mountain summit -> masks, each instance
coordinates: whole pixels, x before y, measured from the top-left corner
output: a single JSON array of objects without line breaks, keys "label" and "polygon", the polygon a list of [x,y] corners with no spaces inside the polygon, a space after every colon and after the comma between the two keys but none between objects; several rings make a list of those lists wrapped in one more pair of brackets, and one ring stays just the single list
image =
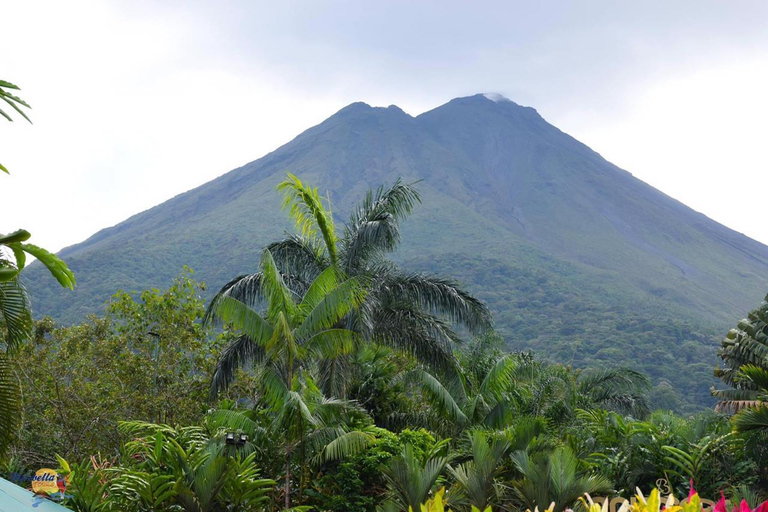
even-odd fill
[{"label": "mountain summit", "polygon": [[460,98],[413,118],[395,106],[376,108],[363,103],[351,104],[272,153],[90,237],[60,254],[76,273],[79,285],[73,294],[49,285],[39,268],[29,268],[27,280],[38,315],[49,314],[63,321],[76,321],[97,310],[116,289],[135,290],[164,286],[188,264],[213,291],[236,275],[255,270],[260,249],[291,227],[274,186],[289,172],[329,193],[340,222],[367,189],[402,178],[406,181],[420,180],[423,203],[404,224],[403,245],[394,258],[411,268],[458,277],[493,309],[498,327],[512,349],[536,349],[557,360],[580,366],[592,364],[630,364],[642,366],[655,377],[657,406],[679,407],[672,389],[699,404],[707,401],[717,337],[768,291],[768,248],[705,217],[620,169],[583,144],[546,122],[535,110],[491,93]]}]

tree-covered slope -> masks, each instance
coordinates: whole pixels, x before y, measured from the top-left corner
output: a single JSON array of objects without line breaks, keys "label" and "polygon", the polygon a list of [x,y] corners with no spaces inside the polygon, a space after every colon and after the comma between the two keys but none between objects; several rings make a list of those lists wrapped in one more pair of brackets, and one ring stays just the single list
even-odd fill
[{"label": "tree-covered slope", "polygon": [[366,190],[402,177],[407,181],[419,180],[424,202],[405,224],[402,248],[394,257],[410,267],[457,277],[492,307],[498,327],[512,348],[534,348],[544,355],[581,366],[592,363],[619,362],[636,364],[656,377],[658,405],[675,405],[667,381],[686,399],[707,402],[717,339],[737,317],[768,292],[768,248],[715,222],[645,184],[546,122],[533,109],[481,95],[454,100],[415,118],[396,107],[374,108],[355,102],[272,153],[123,222],[61,252],[79,279],[75,293],[48,287],[40,268],[30,268],[27,277],[37,315],[49,314],[68,323],[98,309],[116,289],[134,290],[167,285],[185,264],[214,290],[235,275],[255,270],[260,249],[290,227],[274,188],[288,170],[329,195],[340,221]]}]

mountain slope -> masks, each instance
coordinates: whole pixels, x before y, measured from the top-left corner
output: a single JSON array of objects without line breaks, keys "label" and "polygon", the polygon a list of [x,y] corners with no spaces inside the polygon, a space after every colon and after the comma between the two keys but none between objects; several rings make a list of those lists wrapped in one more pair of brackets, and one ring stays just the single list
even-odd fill
[{"label": "mountain slope", "polygon": [[407,181],[420,179],[424,202],[404,226],[404,244],[394,258],[413,268],[456,276],[493,308],[499,328],[512,348],[546,349],[547,356],[579,366],[594,363],[638,363],[657,378],[659,405],[677,406],[666,382],[670,382],[685,398],[703,404],[707,399],[715,350],[714,340],[768,290],[768,248],[711,220],[640,181],[541,118],[536,111],[507,100],[480,95],[457,99],[414,118],[395,107],[373,108],[363,103],[352,104],[268,155],[123,222],[61,252],[78,277],[78,288],[73,294],[50,287],[39,268],[30,268],[26,278],[39,314],[50,314],[64,321],[75,321],[94,311],[117,289],[137,290],[166,284],[187,264],[214,290],[235,275],[254,270],[261,248],[291,228],[274,188],[288,170],[329,193],[340,222],[368,188],[403,177]]}]

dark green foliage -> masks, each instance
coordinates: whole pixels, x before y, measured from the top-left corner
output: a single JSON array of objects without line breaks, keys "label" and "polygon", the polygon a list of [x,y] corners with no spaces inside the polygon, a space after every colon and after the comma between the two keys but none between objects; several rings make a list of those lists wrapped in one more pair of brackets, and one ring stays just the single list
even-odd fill
[{"label": "dark green foliage", "polygon": [[[720,390],[713,390],[713,394],[719,399],[718,408],[734,413],[745,407],[755,405],[757,400],[768,399],[768,352],[768,296],[759,307],[751,311],[746,318],[741,320],[735,329],[731,329],[723,340],[718,354],[722,360],[722,367],[715,369],[715,375],[731,388]],[[761,415],[760,411],[749,414]]]},{"label": "dark green foliage", "polygon": [[538,506],[540,510],[552,503],[556,504],[554,510],[558,512],[574,506],[577,499],[586,493],[595,494],[606,493],[612,489],[612,482],[603,476],[592,474],[583,467],[575,454],[568,447],[559,447],[551,453],[531,456],[524,452],[516,452],[511,456],[522,477],[512,483],[514,491],[525,506],[532,509]]},{"label": "dark green foliage", "polygon": [[223,339],[209,338],[210,332],[200,325],[204,307],[200,298],[201,286],[185,273],[166,291],[148,290],[135,297],[122,292],[115,295],[109,305],[109,317],[92,317],[81,325],[59,328],[48,318],[37,323],[34,339],[19,350],[15,365],[24,393],[24,422],[20,436],[19,456],[30,466],[51,464],[56,453],[76,461],[99,451],[107,457],[116,454],[119,447],[119,435],[115,428],[118,421],[130,418],[138,420],[186,424],[200,420],[208,407],[205,401],[214,364]]},{"label": "dark green foliage", "polygon": [[366,450],[345,462],[326,466],[323,477],[318,480],[307,493],[310,498],[309,503],[315,505],[321,510],[330,510],[342,512],[373,512],[380,501],[387,488],[385,479],[381,470],[408,445],[420,459],[432,449],[435,443],[435,437],[423,430],[404,430],[396,435],[380,428],[374,432],[375,438]]},{"label": "dark green foliage", "polygon": [[759,474],[754,452],[744,444],[744,440],[733,436],[728,419],[710,412],[686,419],[668,413],[656,412],[647,421],[637,421],[600,410],[579,413],[579,421],[572,431],[571,443],[579,455],[590,461],[597,470],[612,480],[618,493],[626,497],[632,496],[636,487],[643,489],[653,487],[658,477],[668,479],[671,488],[681,495],[692,478],[701,496],[717,496],[721,490],[744,484],[754,485]]}]

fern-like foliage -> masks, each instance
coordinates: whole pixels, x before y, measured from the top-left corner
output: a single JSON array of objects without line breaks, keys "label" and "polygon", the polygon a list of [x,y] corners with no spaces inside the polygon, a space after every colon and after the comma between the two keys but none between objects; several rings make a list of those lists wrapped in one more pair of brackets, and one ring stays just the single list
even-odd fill
[{"label": "fern-like foliage", "polygon": [[729,413],[736,413],[742,409],[758,405],[762,395],[768,394],[767,388],[761,388],[761,383],[750,378],[744,374],[743,369],[751,367],[768,371],[768,295],[760,306],[748,314],[747,318],[741,320],[735,329],[731,329],[721,343],[721,347],[718,354],[722,360],[722,365],[715,370],[715,375],[728,385],[730,389],[713,389],[711,393],[719,399],[717,406],[718,410]]}]

